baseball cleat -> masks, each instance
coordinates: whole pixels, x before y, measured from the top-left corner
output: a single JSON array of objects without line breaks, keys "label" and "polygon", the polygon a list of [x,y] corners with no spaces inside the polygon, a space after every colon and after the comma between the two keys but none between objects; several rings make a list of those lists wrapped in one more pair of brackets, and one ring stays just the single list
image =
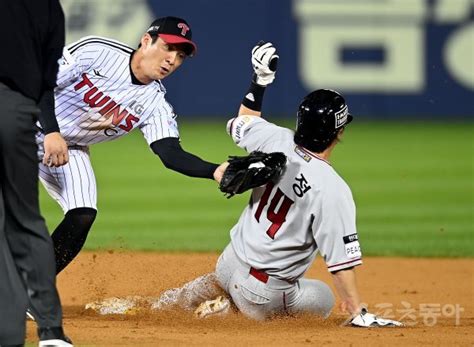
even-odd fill
[{"label": "baseball cleat", "polygon": [[129,296],[130,297],[121,298],[113,297],[109,298],[99,301],[92,302],[85,305],[85,310],[91,310],[101,315],[121,314],[122,315],[133,315],[137,313],[140,309],[138,305],[139,297]]},{"label": "baseball cleat", "polygon": [[212,315],[224,315],[228,313],[230,306],[230,300],[222,296],[218,296],[215,300],[208,300],[200,304],[194,312],[195,317],[200,318],[206,318]]}]

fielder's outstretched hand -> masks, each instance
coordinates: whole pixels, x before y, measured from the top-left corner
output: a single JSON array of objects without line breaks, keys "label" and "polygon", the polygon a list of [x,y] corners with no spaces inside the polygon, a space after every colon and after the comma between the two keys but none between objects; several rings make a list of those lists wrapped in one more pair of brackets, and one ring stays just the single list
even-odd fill
[{"label": "fielder's outstretched hand", "polygon": [[393,320],[381,318],[373,314],[369,313],[366,309],[362,309],[361,313],[354,317],[349,323],[350,326],[357,327],[364,327],[368,328],[373,327],[399,327],[403,326],[403,323]]},{"label": "fielder's outstretched hand", "polygon": [[254,76],[254,82],[262,86],[266,86],[272,83],[275,77],[276,70],[279,57],[276,53],[276,49],[271,42],[267,42],[261,41],[252,49],[252,54],[251,59],[253,68],[255,73]]}]

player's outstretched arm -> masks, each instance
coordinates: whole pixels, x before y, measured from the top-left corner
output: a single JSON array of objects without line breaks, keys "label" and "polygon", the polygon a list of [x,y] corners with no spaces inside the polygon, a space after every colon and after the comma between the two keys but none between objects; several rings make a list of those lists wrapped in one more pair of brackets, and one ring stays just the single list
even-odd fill
[{"label": "player's outstretched arm", "polygon": [[276,49],[271,42],[268,42],[261,41],[252,49],[251,60],[254,71],[251,84],[241,104],[238,115],[247,115],[260,116],[264,93],[267,86],[272,83],[275,77],[277,65],[279,57],[276,53]]},{"label": "player's outstretched arm", "polygon": [[166,138],[153,142],[150,146],[153,152],[158,155],[163,163],[167,168],[185,175],[187,176],[212,179],[216,179],[216,172],[222,165],[217,164],[205,161],[197,156],[184,150],[181,146],[178,138]]},{"label": "player's outstretched arm", "polygon": [[368,312],[366,308],[362,307],[356,283],[356,277],[354,268],[349,268],[332,273],[333,281],[343,306],[351,315],[348,325],[355,327],[363,327],[367,328],[374,327],[392,327],[403,326],[403,323],[393,320],[381,318],[373,314]]},{"label": "player's outstretched arm", "polygon": [[356,281],[356,277],[354,268],[349,268],[332,273],[332,278],[343,307],[346,310],[352,315],[354,316],[360,313],[361,309],[361,305],[360,298],[357,288]]}]

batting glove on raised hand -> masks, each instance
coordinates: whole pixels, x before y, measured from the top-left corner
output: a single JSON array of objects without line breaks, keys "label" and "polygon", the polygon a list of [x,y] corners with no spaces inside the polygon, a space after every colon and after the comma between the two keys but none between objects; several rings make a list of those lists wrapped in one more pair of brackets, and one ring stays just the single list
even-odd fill
[{"label": "batting glove on raised hand", "polygon": [[266,86],[272,83],[275,77],[276,70],[279,57],[276,53],[276,49],[272,43],[268,42],[260,41],[252,50],[252,55],[251,59],[253,68],[255,73],[254,76],[254,82],[262,86]]},{"label": "batting glove on raised hand", "polygon": [[402,327],[403,323],[393,320],[381,318],[375,315],[370,313],[364,308],[359,314],[350,320],[349,325],[355,327],[364,327],[368,328],[373,327]]}]

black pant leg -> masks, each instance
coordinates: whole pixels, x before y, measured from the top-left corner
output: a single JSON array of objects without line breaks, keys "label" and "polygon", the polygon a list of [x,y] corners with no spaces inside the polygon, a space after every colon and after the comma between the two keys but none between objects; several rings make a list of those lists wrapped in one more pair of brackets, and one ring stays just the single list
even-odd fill
[{"label": "black pant leg", "polygon": [[[30,306],[36,316],[39,327],[58,327],[62,325],[62,311],[56,287],[54,254],[51,240],[44,221],[39,212],[38,191],[38,169],[37,150],[34,137],[35,131],[34,123],[36,115],[39,111],[34,102],[15,92],[11,91],[0,85],[0,144],[1,156],[0,160],[2,195],[5,215],[3,228],[10,251],[17,270],[26,287],[30,302]],[[11,294],[9,299],[17,294],[22,289],[18,288],[15,292]]]},{"label": "black pant leg", "polygon": [[3,192],[0,185],[0,327],[0,345],[13,345],[22,344],[25,339],[25,331],[26,325],[24,312],[27,308],[28,300],[26,289],[20,277],[13,259],[5,233],[5,211],[3,197]]}]

